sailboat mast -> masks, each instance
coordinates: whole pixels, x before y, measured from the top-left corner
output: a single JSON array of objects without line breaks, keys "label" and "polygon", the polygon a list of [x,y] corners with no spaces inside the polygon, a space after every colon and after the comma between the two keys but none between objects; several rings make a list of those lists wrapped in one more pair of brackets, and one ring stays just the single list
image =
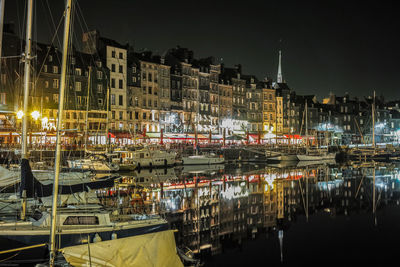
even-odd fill
[{"label": "sailboat mast", "polygon": [[0,0],[0,69],[1,71],[2,59],[1,61],[2,51],[3,30],[4,22],[4,10],[5,0]]},{"label": "sailboat mast", "polygon": [[308,135],[308,114],[307,99],[305,102],[305,127],[306,143],[306,148],[308,148],[308,144],[309,140]]},{"label": "sailboat mast", "polygon": [[23,107],[22,130],[22,159],[28,159],[27,150],[27,139],[28,109],[29,93],[30,75],[31,63],[32,55],[31,57],[32,37],[32,20],[33,4],[33,0],[28,0],[27,6],[28,10],[26,28],[26,37],[25,39],[26,43],[25,50],[25,54],[24,61],[25,59],[24,74],[25,74],[24,79],[24,92]]},{"label": "sailboat mast", "polygon": [[[25,58],[24,57],[25,62],[24,75],[24,92],[23,107],[22,130],[22,142],[21,146],[22,160],[28,159],[27,144],[27,124],[28,114],[27,116],[28,111],[29,91],[30,77],[31,61],[32,31],[32,22],[33,4],[33,0],[29,0],[27,3],[27,12],[26,35]],[[25,220],[26,212],[26,188],[24,188],[21,195],[22,199],[21,208],[21,220]]]},{"label": "sailboat mast", "polygon": [[110,88],[107,84],[107,103],[106,107],[107,111],[106,116],[106,153],[108,153],[108,150],[110,142],[109,125],[109,108],[110,92]]},{"label": "sailboat mast", "polygon": [[372,133],[373,137],[372,142],[374,143],[372,143],[374,150],[375,153],[375,90],[373,96],[372,111]]},{"label": "sailboat mast", "polygon": [[91,68],[89,65],[88,83],[87,101],[86,110],[86,114],[85,129],[85,133],[84,148],[85,150],[84,153],[86,157],[87,146],[88,132],[88,115],[90,99],[90,95],[91,79]]},{"label": "sailboat mast", "polygon": [[61,139],[62,119],[64,107],[64,93],[66,85],[67,60],[70,28],[70,24],[71,10],[72,0],[67,0],[66,4],[65,15],[64,35],[63,40],[63,50],[62,59],[61,78],[59,96],[59,104],[57,118],[56,148],[55,169],[55,175],[53,183],[53,189],[52,210],[51,221],[50,244],[50,266],[54,266],[55,257],[56,249],[56,239],[55,241],[56,233],[56,221],[58,193],[59,176],[60,172],[61,150]]}]

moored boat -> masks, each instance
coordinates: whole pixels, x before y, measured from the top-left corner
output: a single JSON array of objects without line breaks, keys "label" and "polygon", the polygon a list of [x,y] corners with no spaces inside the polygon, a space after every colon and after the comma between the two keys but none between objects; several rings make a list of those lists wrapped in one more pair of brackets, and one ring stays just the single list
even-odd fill
[{"label": "moored boat", "polygon": [[182,164],[185,165],[205,165],[216,164],[220,164],[224,163],[225,160],[223,156],[222,155],[218,156],[213,153],[208,153],[210,154],[206,154],[187,156],[183,156],[182,159]]},{"label": "moored boat", "polygon": [[128,151],[123,154],[125,154],[123,162],[129,161],[138,168],[145,168],[162,167],[173,166],[176,162],[176,153],[172,151],[167,151],[161,150],[156,147],[149,146],[144,148],[133,151]]}]

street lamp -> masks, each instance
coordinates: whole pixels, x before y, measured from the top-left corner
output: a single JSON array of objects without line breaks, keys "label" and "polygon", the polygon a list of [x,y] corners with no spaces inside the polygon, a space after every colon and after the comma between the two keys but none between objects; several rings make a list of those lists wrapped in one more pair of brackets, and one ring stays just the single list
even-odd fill
[{"label": "street lamp", "polygon": [[37,111],[33,111],[31,114],[31,115],[34,120],[38,120],[40,116],[40,113]]},{"label": "street lamp", "polygon": [[17,115],[17,119],[22,119],[22,118],[24,114],[22,110],[20,110],[15,114]]}]

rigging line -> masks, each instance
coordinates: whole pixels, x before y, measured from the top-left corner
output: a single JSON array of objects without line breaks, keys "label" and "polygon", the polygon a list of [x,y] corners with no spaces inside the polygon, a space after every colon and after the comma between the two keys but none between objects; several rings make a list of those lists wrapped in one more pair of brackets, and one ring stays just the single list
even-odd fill
[{"label": "rigging line", "polygon": [[20,55],[16,56],[4,56],[0,57],[0,59],[4,59],[15,58],[22,58],[22,56]]},{"label": "rigging line", "polygon": [[[76,11],[77,9],[81,18],[82,16],[82,22],[83,22],[87,32],[89,32],[89,28],[84,18],[83,13],[78,2],[77,1],[75,5],[76,7]],[[95,61],[100,60],[100,56],[97,49],[96,49],[94,54],[91,54],[92,59]],[[110,78],[107,74],[104,67],[101,67],[102,73],[103,73],[106,80],[107,84],[110,84]],[[88,35],[89,41],[91,44],[95,44],[96,43],[94,39],[93,39],[91,35]],[[79,24],[83,33],[85,32],[85,30],[81,24]],[[96,55],[97,60],[94,60],[94,56],[92,55]]]},{"label": "rigging line", "polygon": [[[48,2],[48,0],[46,0],[47,7],[48,9],[52,24],[53,24],[54,29],[56,29],[53,16],[51,11],[50,6]],[[62,47],[61,42],[57,34],[58,30],[55,31],[55,32],[57,39],[59,47]],[[65,15],[65,11],[64,10],[62,17],[61,15],[61,20],[63,19]],[[53,40],[54,42],[54,37]]]},{"label": "rigging line", "polygon": [[[37,76],[34,82],[35,87],[36,86],[43,68],[44,68],[45,62],[49,54],[51,49],[49,48],[48,47],[47,52],[43,60],[43,62],[36,76]],[[50,46],[51,44],[51,47],[54,43],[55,38],[58,37],[57,34],[58,31],[63,21],[63,17],[65,16],[61,16],[59,23],[57,27],[55,27],[55,32],[51,40]],[[58,59],[59,61],[58,53],[55,53]]]}]

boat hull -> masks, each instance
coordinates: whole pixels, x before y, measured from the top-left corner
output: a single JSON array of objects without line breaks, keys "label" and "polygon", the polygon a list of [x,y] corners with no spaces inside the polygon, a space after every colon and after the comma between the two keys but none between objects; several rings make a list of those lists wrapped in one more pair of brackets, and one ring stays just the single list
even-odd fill
[{"label": "boat hull", "polygon": [[298,160],[301,161],[316,161],[327,160],[331,160],[336,158],[336,153],[326,153],[328,154],[320,155],[311,155],[301,154],[297,155]]},{"label": "boat hull", "polygon": [[297,155],[278,155],[280,156],[276,156],[267,158],[267,161],[272,162],[290,161],[298,161]]},{"label": "boat hull", "polygon": [[220,157],[202,157],[194,156],[191,156],[187,157],[182,157],[182,164],[185,165],[204,165],[219,164],[223,164],[225,160],[224,159],[223,157],[219,158]]},{"label": "boat hull", "polygon": [[82,160],[84,161],[78,160],[74,160],[76,161],[67,161],[69,169],[69,170],[74,171],[90,171],[98,173],[102,173],[115,172],[119,170],[119,165],[114,163],[108,164],[101,162],[93,162]]},{"label": "boat hull", "polygon": [[173,166],[175,163],[175,155],[170,155],[172,156],[162,157],[149,158],[137,159],[135,161],[138,169],[139,168],[145,168],[158,167],[162,167]]}]

